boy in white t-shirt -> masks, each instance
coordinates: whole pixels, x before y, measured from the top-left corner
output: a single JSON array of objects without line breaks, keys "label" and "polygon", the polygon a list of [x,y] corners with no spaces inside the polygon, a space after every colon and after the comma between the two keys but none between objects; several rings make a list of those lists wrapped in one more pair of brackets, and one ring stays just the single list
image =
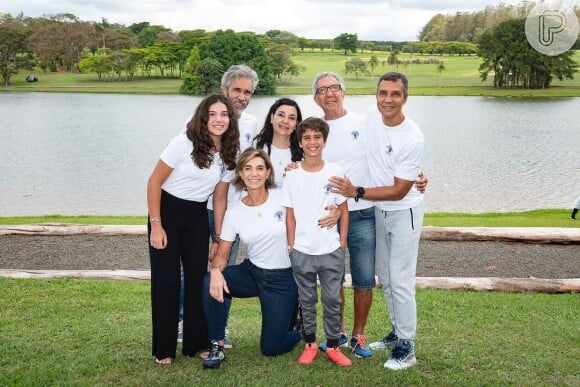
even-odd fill
[{"label": "boy in white t-shirt", "polygon": [[[316,332],[317,276],[320,281],[324,328],[327,340],[327,357],[336,364],[342,366],[352,366],[351,360],[342,353],[339,348],[341,299],[340,290],[343,277],[348,226],[348,207],[345,197],[332,192],[328,180],[332,176],[344,176],[344,170],[336,164],[325,162],[322,158],[322,152],[328,136],[328,124],[320,118],[310,117],[300,123],[296,129],[300,146],[304,154],[304,160],[300,163],[300,167],[288,173],[282,188],[283,192],[282,206],[287,207],[286,225],[291,262],[295,280],[298,286],[299,299],[303,330],[303,338],[306,343],[304,350],[298,360],[299,364],[311,364],[317,355]],[[341,210],[340,233],[337,226],[322,228],[317,221],[326,214],[328,205],[336,205]]]}]

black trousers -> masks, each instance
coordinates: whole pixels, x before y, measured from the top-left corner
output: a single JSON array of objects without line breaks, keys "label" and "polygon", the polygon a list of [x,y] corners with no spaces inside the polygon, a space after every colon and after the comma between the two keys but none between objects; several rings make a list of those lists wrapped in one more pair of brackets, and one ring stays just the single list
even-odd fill
[{"label": "black trousers", "polygon": [[[183,342],[182,353],[187,356],[193,356],[200,350],[208,348],[208,332],[202,304],[202,280],[207,271],[209,247],[209,230],[206,202],[198,202],[179,199],[162,190],[160,217],[167,236],[167,247],[163,249],[155,249],[149,246],[151,273],[152,331],[152,355],[159,359],[170,357],[175,358],[176,353],[181,275],[179,267],[183,266],[184,274]],[[148,228],[149,238],[151,229],[149,223]]]}]

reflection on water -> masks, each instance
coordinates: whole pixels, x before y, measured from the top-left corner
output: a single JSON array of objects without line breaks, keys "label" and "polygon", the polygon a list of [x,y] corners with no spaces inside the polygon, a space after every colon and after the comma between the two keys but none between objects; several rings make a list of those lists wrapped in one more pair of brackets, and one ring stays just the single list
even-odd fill
[{"label": "reflection on water", "polygon": [[[43,93],[0,93],[1,143],[0,161],[3,168],[0,178],[0,216],[63,214],[146,215],[146,181],[162,150],[172,136],[181,131],[199,99],[198,97]],[[469,97],[410,97],[404,110],[423,128],[427,142],[423,167],[430,181],[426,198],[427,212],[451,211],[464,212],[513,211],[541,208],[568,208],[580,191],[580,127],[577,114],[580,109],[580,98],[546,99],[524,99]],[[347,109],[364,113],[374,102],[374,96],[348,96],[345,101]],[[247,109],[262,121],[274,98],[255,96]],[[310,96],[291,96],[300,104],[304,117],[321,114]]]}]

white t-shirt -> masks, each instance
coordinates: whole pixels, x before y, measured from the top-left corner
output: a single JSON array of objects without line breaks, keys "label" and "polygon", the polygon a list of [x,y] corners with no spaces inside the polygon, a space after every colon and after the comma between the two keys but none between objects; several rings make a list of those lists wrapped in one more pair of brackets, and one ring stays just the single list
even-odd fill
[{"label": "white t-shirt", "polygon": [[214,162],[211,163],[209,168],[202,169],[197,166],[191,156],[193,149],[193,145],[186,135],[182,133],[173,138],[161,154],[160,159],[173,170],[162,186],[162,189],[174,196],[186,200],[201,202],[206,201],[210,195],[214,190],[216,185],[225,174],[225,168],[218,152],[214,156]]},{"label": "white t-shirt", "polygon": [[288,254],[286,228],[286,208],[281,205],[281,190],[270,190],[268,199],[263,205],[253,207],[249,206],[240,201],[227,208],[221,232],[221,239],[234,242],[237,233],[242,241],[247,245],[247,254],[253,264],[264,269],[283,269],[291,266]]},{"label": "white t-shirt", "polygon": [[[329,126],[329,133],[323,153],[323,159],[329,162],[336,163],[344,169],[346,178],[347,176],[354,186],[369,187],[369,171],[367,159],[368,143],[366,124],[366,120],[364,116],[360,114],[351,112],[347,112],[344,116],[334,120],[326,120]],[[349,198],[348,203],[349,211],[365,209],[371,207],[375,204],[369,200],[359,199],[358,203],[353,198]]]},{"label": "white t-shirt", "polygon": [[344,176],[344,170],[337,164],[325,162],[323,168],[316,172],[307,172],[301,167],[287,172],[282,189],[283,194],[282,205],[286,207],[293,208],[296,221],[294,248],[305,254],[316,255],[328,254],[340,247],[340,238],[336,224],[331,229],[318,227],[318,220],[324,216],[328,215],[328,210],[324,209],[329,205],[339,205],[347,199],[343,196],[332,192],[328,181],[331,176]]},{"label": "white t-shirt", "polygon": [[[380,113],[375,105],[369,112],[367,119],[368,137],[373,141],[369,141],[367,154],[370,173],[370,187],[393,186],[395,177],[410,181],[416,181],[420,169],[425,145],[425,140],[423,134],[415,122],[406,116],[400,125],[394,126],[388,126],[384,124]],[[404,210],[413,207],[422,202],[423,196],[414,185],[403,199],[396,201],[375,201],[376,208],[386,211]]]},{"label": "white t-shirt", "polygon": [[[246,149],[252,146],[253,140],[257,133],[258,127],[258,122],[255,116],[245,112],[242,112],[238,121],[240,145],[240,152],[242,152]],[[242,198],[243,192],[236,190],[234,186],[230,184],[228,192],[228,206],[232,203],[238,202]],[[232,170],[226,172],[223,176],[222,181],[230,183],[236,173]],[[209,198],[207,208],[213,211],[213,201]]]},{"label": "white t-shirt", "polygon": [[[279,149],[272,145],[271,144],[270,155],[270,159],[272,163],[275,177],[276,188],[282,188],[284,179],[285,169],[287,165],[291,162],[291,152],[290,148],[284,149]],[[263,150],[267,152],[267,148]]]}]

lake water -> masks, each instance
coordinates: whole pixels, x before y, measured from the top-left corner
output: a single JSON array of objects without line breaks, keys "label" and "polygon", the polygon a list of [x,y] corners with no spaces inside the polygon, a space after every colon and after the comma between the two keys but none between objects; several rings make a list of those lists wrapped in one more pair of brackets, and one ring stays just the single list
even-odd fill
[{"label": "lake water", "polygon": [[[74,215],[146,215],[146,181],[161,152],[171,137],[181,131],[200,98],[176,95],[167,96],[48,93],[0,93],[0,166],[0,216],[59,214]],[[427,144],[423,167],[430,182],[425,198],[427,212],[453,211],[462,212],[513,211],[543,208],[568,208],[580,193],[580,98],[536,99],[521,99],[478,97],[430,97],[410,96],[404,111],[417,122],[424,132]],[[255,96],[247,109],[262,121],[270,105],[277,98]],[[347,109],[364,113],[374,102],[374,96],[347,96],[345,103]],[[310,96],[292,96],[301,106],[304,117],[322,114]]]}]

